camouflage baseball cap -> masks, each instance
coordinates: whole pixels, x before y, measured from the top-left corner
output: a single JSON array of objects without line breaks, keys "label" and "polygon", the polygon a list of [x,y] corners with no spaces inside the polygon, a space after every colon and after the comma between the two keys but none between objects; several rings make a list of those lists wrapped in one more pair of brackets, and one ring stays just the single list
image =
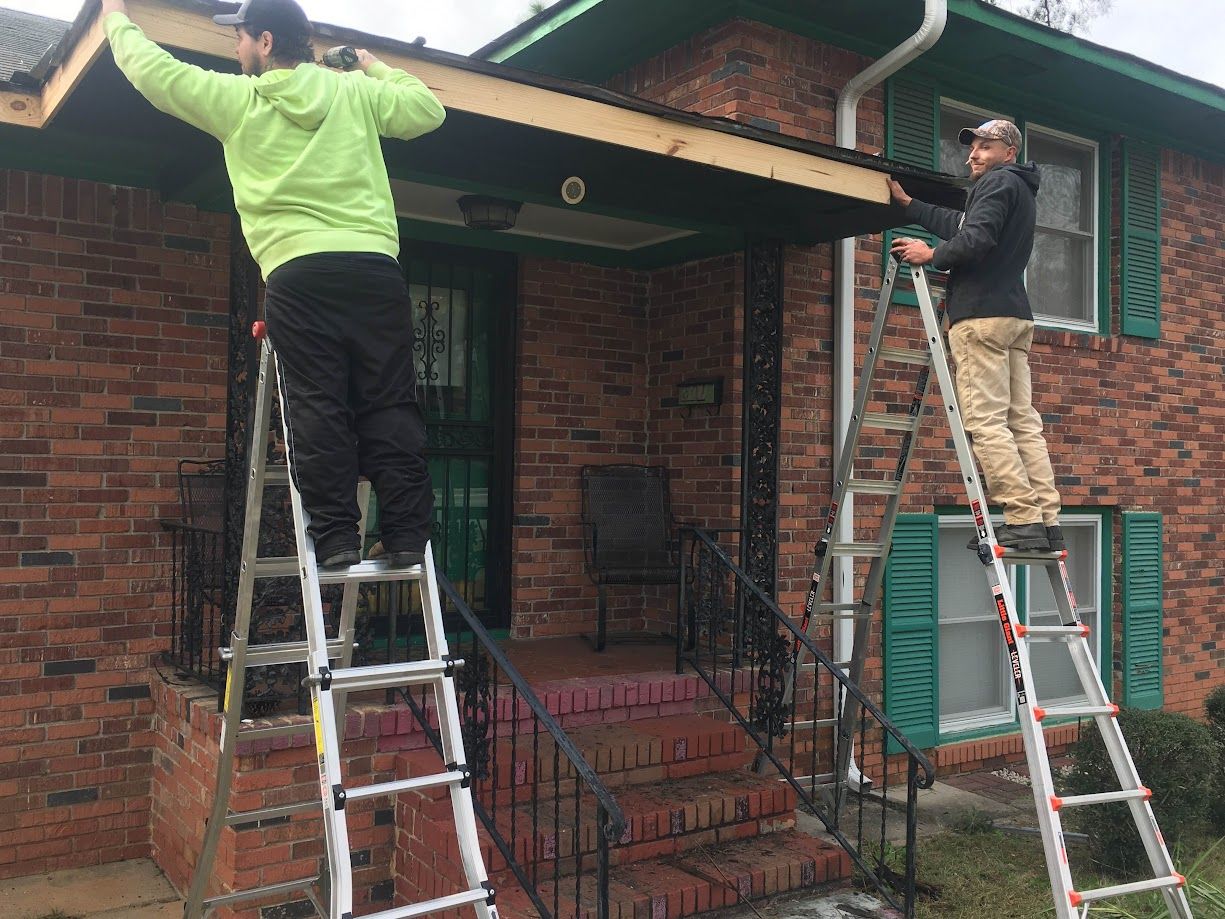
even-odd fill
[{"label": "camouflage baseball cap", "polygon": [[1001,140],[1008,145],[1020,149],[1022,145],[1022,141],[1020,132],[1016,125],[1010,121],[999,119],[995,119],[986,122],[976,128],[968,127],[962,129],[958,136],[959,142],[964,145],[969,145],[973,143],[974,138]]}]

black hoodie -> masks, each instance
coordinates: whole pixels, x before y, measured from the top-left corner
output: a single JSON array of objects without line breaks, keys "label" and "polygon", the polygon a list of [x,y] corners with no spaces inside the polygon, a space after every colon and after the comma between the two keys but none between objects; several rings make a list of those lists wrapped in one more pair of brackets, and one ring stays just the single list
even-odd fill
[{"label": "black hoodie", "polygon": [[1036,163],[1009,163],[989,169],[974,185],[968,196],[964,213],[915,200],[906,207],[907,216],[945,241],[935,248],[932,266],[950,272],[945,303],[951,324],[967,318],[998,317],[1033,318],[1024,283],[1024,273],[1032,252],[1036,214],[1036,200],[1040,178]]}]

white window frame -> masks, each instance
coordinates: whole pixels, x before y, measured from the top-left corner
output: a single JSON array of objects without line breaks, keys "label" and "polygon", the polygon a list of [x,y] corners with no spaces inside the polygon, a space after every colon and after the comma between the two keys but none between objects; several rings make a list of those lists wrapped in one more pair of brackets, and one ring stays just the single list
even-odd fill
[{"label": "white window frame", "polygon": [[[952,719],[945,719],[937,713],[939,738],[943,744],[959,735],[986,731],[995,728],[1010,728],[1017,723],[1016,699],[1010,672],[1006,666],[1001,666],[1001,687],[1007,702],[1007,711],[978,715],[972,713]],[[1095,514],[1066,513],[1061,515],[1061,525],[1065,526],[1089,524],[1093,529],[1092,543],[1094,554],[1093,570],[1097,580],[1095,589],[1097,626],[1090,639],[1092,656],[1100,674],[1101,671],[1101,630],[1112,626],[1106,621],[1107,613],[1101,607],[1105,584],[1102,554],[1102,517]],[[973,529],[972,520],[967,516],[956,514],[938,516],[938,527],[960,528],[968,538]],[[1012,595],[1016,597],[1019,577],[1030,578],[1034,566],[1013,566],[1010,572]],[[937,610],[937,642],[943,624],[955,624],[958,620],[940,620]],[[1057,704],[1065,700],[1044,698],[1037,686],[1039,699],[1048,704]],[[992,515],[993,527],[1003,524],[1002,516]],[[997,648],[1002,660],[1005,653],[1002,637]],[[1027,605],[1032,594],[1027,580],[1025,593]],[[941,655],[940,666],[942,671],[946,661]],[[1078,594],[1088,595],[1087,591],[1078,590]],[[941,674],[937,672],[936,679],[940,680]],[[1027,619],[1029,612],[1028,607],[1025,611]]]},{"label": "white window frame", "polygon": [[[1092,139],[1046,127],[1038,123],[1025,122],[1023,137],[1028,156],[1030,131],[1035,131],[1039,134],[1089,150],[1092,154],[1093,174],[1091,178],[1091,208],[1089,237],[1091,256],[1089,294],[1089,320],[1074,320],[1040,313],[1035,309],[1035,321],[1045,327],[1095,333],[1099,332],[1099,289],[1101,232],[1100,209],[1100,187],[1101,167],[1100,144]],[[1083,233],[1043,227],[1043,231],[1081,239],[1086,238]]]}]

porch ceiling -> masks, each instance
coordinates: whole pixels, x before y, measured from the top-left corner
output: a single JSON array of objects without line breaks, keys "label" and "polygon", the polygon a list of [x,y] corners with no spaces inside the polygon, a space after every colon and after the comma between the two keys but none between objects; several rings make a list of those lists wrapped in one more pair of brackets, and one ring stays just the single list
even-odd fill
[{"label": "porch ceiling", "polygon": [[[916,194],[956,205],[963,192],[949,179],[860,154],[790,139],[733,122],[677,111],[597,87],[323,26],[317,44],[360,42],[388,61],[420,76],[448,107],[448,119],[440,130],[410,143],[386,141],[385,151],[392,178],[434,189],[401,207],[411,233],[479,245],[547,252],[610,264],[659,265],[686,256],[739,248],[747,236],[768,236],[809,244],[883,229],[905,222],[900,211],[888,203],[884,174],[901,174]],[[156,188],[166,197],[216,208],[230,207],[228,181],[217,142],[148,106],[117,72],[97,22],[83,14],[70,33],[66,53],[40,93],[8,91],[0,102],[0,165]],[[185,60],[213,69],[235,71],[232,31],[212,24],[213,3],[129,0],[130,15],[152,38]],[[525,229],[513,237],[458,228],[442,197],[451,192],[496,194],[525,202]],[[563,180],[577,174],[587,183],[587,199],[574,208],[559,197]]]}]

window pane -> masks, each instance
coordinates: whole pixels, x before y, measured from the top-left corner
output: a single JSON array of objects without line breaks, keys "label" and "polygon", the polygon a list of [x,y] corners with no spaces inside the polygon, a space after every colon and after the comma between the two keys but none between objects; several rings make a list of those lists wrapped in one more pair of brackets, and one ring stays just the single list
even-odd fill
[{"label": "window pane", "polygon": [[940,627],[940,715],[942,723],[974,717],[986,717],[1010,713],[1010,701],[1005,690],[1004,661],[1000,628],[993,619],[982,622],[950,624]]},{"label": "window pane", "polygon": [[1033,311],[1037,315],[1087,322],[1093,321],[1094,313],[1091,297],[1092,286],[1090,274],[1093,264],[1091,240],[1065,237],[1043,232],[1040,228],[1035,235],[1034,248],[1026,274],[1027,290]]},{"label": "window pane", "polygon": [[940,171],[961,177],[969,177],[970,172],[966,162],[969,149],[958,141],[958,134],[961,129],[968,126],[976,126],[990,119],[982,114],[968,111],[951,104],[942,104],[940,111],[939,138]]},{"label": "window pane", "polygon": [[1010,684],[1006,681],[1002,637],[983,569],[975,553],[965,547],[973,528],[967,526],[941,526],[939,532],[939,597],[940,713],[942,730],[965,730],[973,727],[972,721],[997,722],[1011,714]]},{"label": "window pane", "polygon": [[1039,226],[1088,232],[1093,232],[1093,209],[1094,153],[1092,149],[1030,131],[1027,142],[1027,157],[1040,165],[1041,181],[1037,202],[1037,221]]}]

